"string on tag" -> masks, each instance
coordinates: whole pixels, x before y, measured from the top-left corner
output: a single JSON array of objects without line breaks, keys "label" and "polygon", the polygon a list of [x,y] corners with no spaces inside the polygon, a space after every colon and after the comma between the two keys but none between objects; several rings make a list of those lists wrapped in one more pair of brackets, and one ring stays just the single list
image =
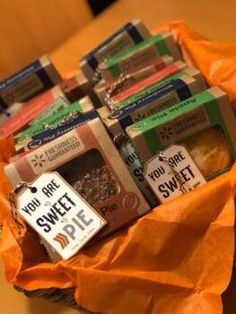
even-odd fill
[{"label": "string on tag", "polygon": [[28,188],[30,189],[32,193],[36,193],[37,192],[37,188],[30,185],[30,184],[26,182],[22,182],[18,184],[17,184],[15,188],[9,193],[9,197],[8,197],[11,207],[11,214],[13,219],[17,226],[19,236],[23,235],[22,234],[22,231],[24,227],[22,223],[20,222],[17,207],[17,196],[23,189]]},{"label": "string on tag", "polygon": [[162,161],[166,163],[170,168],[172,172],[175,176],[177,181],[179,184],[179,190],[184,194],[186,194],[188,191],[185,186],[185,182],[182,180],[181,175],[177,172],[179,171],[176,171],[172,165],[172,164],[169,159],[169,158],[166,157],[163,152],[160,152],[158,155],[160,161]]},{"label": "string on tag", "polygon": [[115,109],[115,104],[113,100],[111,98],[113,93],[119,88],[123,86],[126,82],[128,80],[132,77],[131,76],[130,74],[124,74],[122,73],[116,81],[112,84],[108,90],[104,99],[106,103],[110,110],[111,110]]}]

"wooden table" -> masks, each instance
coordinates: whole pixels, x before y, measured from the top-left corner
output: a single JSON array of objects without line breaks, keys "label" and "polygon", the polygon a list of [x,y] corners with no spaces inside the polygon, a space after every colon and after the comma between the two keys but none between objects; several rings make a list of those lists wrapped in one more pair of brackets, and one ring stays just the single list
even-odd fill
[{"label": "wooden table", "polygon": [[80,58],[118,28],[130,20],[136,18],[142,19],[150,30],[154,28],[162,23],[177,20],[184,20],[194,29],[210,39],[220,41],[236,41],[236,21],[235,17],[236,7],[236,0],[228,0],[224,1],[220,0],[198,0],[194,1],[184,0],[162,0],[157,1],[149,0],[118,0],[118,1],[86,27],[67,41],[58,49],[51,53],[51,58],[61,72],[64,73],[77,65]]},{"label": "wooden table", "polygon": [[[102,40],[126,22],[134,18],[139,18],[143,20],[150,29],[152,29],[164,22],[183,19],[194,29],[210,39],[222,41],[236,41],[235,20],[236,4],[236,0],[228,0],[224,1],[220,0],[198,0],[194,1],[184,0],[166,0],[162,1],[144,0],[119,0],[116,4],[112,6],[81,31],[71,38],[55,51],[51,52],[51,58],[61,72],[65,73],[76,66],[80,57],[96,46]],[[6,284],[1,270],[0,276],[1,284],[1,290],[0,299],[2,312],[10,314],[16,313],[19,314],[73,314],[78,312],[59,306],[51,304],[45,301],[28,300],[22,295],[14,291],[10,285]],[[234,290],[227,294],[227,314],[236,313],[236,307],[231,304],[234,299],[236,302],[236,284],[234,284]],[[14,301],[14,308],[10,311],[9,306]],[[17,313],[14,309],[17,308]]]}]

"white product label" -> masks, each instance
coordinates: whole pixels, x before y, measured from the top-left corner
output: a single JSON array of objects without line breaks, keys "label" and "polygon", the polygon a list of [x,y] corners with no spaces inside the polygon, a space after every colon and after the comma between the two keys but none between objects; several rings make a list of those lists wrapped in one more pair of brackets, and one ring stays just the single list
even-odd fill
[{"label": "white product label", "polygon": [[33,170],[35,175],[38,175],[49,169],[53,169],[56,165],[58,167],[59,160],[70,160],[78,156],[78,154],[84,150],[85,146],[75,129],[73,132],[71,130],[69,138],[67,134],[53,141],[47,145],[47,149],[42,148],[33,153],[26,156],[27,161]]},{"label": "white product label", "polygon": [[146,163],[144,173],[145,173],[145,177],[148,182],[156,195],[159,199],[163,203],[172,199],[187,192],[192,190],[206,182],[204,178],[197,167],[189,154],[184,146],[178,145],[171,145]]},{"label": "white product label", "polygon": [[67,184],[59,174],[55,172],[41,174],[32,184],[32,187],[37,188],[34,190],[27,188],[23,193],[18,196],[18,212],[28,224],[32,226],[40,236],[44,238],[51,247],[64,259],[68,259],[76,253],[106,224],[105,220],[98,214],[74,191],[72,187]]}]

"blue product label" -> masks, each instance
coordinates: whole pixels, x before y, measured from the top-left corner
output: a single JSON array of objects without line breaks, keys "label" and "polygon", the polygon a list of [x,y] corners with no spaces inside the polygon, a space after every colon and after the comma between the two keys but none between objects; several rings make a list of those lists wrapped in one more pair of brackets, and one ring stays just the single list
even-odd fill
[{"label": "blue product label", "polygon": [[37,60],[12,76],[5,80],[0,82],[0,92],[4,91],[4,90],[15,86],[19,81],[28,76],[42,69],[41,63]]},{"label": "blue product label", "polygon": [[[150,105],[156,102],[161,98],[171,93],[172,92],[176,92],[180,101],[181,101],[192,96],[191,92],[188,87],[188,86],[182,79],[177,79],[172,81],[166,85],[161,87],[157,89],[151,93],[136,101],[127,106],[115,111],[108,116],[108,119],[117,119],[123,128],[124,129],[130,125],[135,122],[132,118],[132,114],[140,110],[146,106]],[[156,112],[162,110],[156,108]],[[154,114],[154,112],[149,114]]]},{"label": "blue product label", "polygon": [[186,83],[180,79],[175,79],[177,80],[172,81],[166,85],[156,89],[156,90],[140,99],[124,107],[114,111],[108,116],[108,119],[117,119],[121,120],[140,108],[153,102],[173,91],[177,92],[181,100],[191,96],[191,93]]},{"label": "blue product label", "polygon": [[49,142],[70,131],[75,128],[87,123],[89,121],[99,117],[98,113],[96,111],[92,111],[84,114],[81,116],[73,120],[67,124],[61,126],[52,130],[47,131],[39,134],[33,137],[31,141],[27,144],[27,148],[32,149]]},{"label": "blue product label", "polygon": [[138,31],[135,26],[131,23],[128,23],[125,25],[120,29],[103,42],[88,54],[85,57],[86,60],[92,69],[95,71],[98,65],[98,62],[96,58],[96,53],[100,50],[115,38],[124,32],[127,32],[133,40],[135,44],[136,44],[142,41],[144,39],[143,38]]}]

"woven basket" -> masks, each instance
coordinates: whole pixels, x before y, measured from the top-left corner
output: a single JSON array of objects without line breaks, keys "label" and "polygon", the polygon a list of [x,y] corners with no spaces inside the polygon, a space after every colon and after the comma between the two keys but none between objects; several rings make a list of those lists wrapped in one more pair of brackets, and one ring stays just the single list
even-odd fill
[{"label": "woven basket", "polygon": [[33,299],[43,299],[48,300],[54,303],[60,304],[74,309],[77,310],[82,314],[90,314],[93,313],[86,310],[77,304],[74,298],[75,289],[73,288],[60,289],[58,288],[43,289],[39,289],[31,291],[26,290],[16,286],[13,287],[19,292],[22,292],[26,296]]}]

